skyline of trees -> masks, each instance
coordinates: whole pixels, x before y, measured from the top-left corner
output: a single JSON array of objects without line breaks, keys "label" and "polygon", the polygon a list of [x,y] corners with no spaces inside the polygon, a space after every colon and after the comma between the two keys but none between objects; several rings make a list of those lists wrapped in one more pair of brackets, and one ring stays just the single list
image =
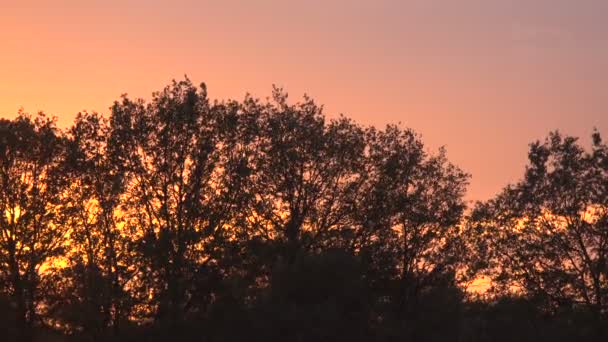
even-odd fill
[{"label": "skyline of trees", "polygon": [[[197,87],[187,79],[171,83],[146,101],[123,96],[112,105],[109,116],[80,112],[69,129],[59,129],[53,119],[43,114],[32,116],[22,112],[13,120],[0,119],[0,271],[0,311],[10,338],[30,342],[43,332],[82,341],[169,339],[213,341],[238,340],[379,340],[432,341],[439,340],[488,341],[508,338],[512,324],[520,324],[518,339],[573,338],[593,341],[605,336],[608,298],[608,148],[596,130],[590,150],[581,147],[576,138],[553,132],[545,141],[532,143],[523,180],[504,189],[496,198],[468,207],[464,197],[471,176],[448,161],[445,150],[430,152],[415,131],[391,124],[382,129],[362,126],[345,117],[326,119],[322,107],[307,97],[291,105],[285,91],[274,87],[272,98],[264,101],[248,96],[241,101],[211,101],[204,84]],[[468,284],[482,276],[491,279],[491,287],[483,296],[465,291]]]}]

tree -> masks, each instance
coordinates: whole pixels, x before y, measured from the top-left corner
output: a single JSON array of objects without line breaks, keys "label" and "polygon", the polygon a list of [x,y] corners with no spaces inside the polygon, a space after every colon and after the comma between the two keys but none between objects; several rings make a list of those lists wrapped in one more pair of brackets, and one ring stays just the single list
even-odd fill
[{"label": "tree", "polygon": [[[389,126],[384,130],[369,129],[368,134],[368,147],[365,184],[362,188],[363,197],[356,206],[357,220],[356,249],[369,260],[373,272],[370,276],[378,297],[389,296],[391,305],[381,310],[390,316],[392,310],[400,320],[411,321],[423,316],[426,294],[437,288],[455,288],[455,273],[462,267],[460,225],[465,206],[463,198],[468,180],[468,175],[447,161],[444,149],[436,155],[427,153],[419,137],[412,130],[403,130],[396,126]],[[419,320],[428,321],[429,317]]]},{"label": "tree", "polygon": [[608,313],[608,269],[606,265],[608,254],[608,149],[598,132],[593,133],[591,150],[585,150],[575,138],[554,132],[543,142],[538,141],[530,145],[529,163],[523,180],[506,188],[494,199],[477,205],[472,215],[479,256],[488,259],[487,272],[502,291],[516,290],[532,297],[541,297],[549,310],[554,311],[560,307],[582,306],[593,311],[598,319]]},{"label": "tree", "polygon": [[222,126],[226,110],[237,110],[229,104],[209,104],[205,84],[198,89],[187,80],[176,82],[155,94],[151,102],[146,104],[143,100],[132,101],[126,96],[112,107],[110,144],[116,149],[122,149],[118,163],[123,168],[127,178],[125,205],[128,217],[126,225],[136,227],[139,231],[138,242],[142,257],[142,275],[147,277],[145,281],[152,299],[151,308],[159,322],[166,323],[172,329],[184,319],[188,312],[202,310],[194,300],[201,301],[201,294],[210,298],[209,288],[195,288],[205,282],[200,279],[218,261],[215,254],[217,246],[230,237],[234,230],[228,229],[238,209],[236,205],[243,195],[239,179],[246,177],[247,173],[240,169],[241,159],[227,157],[232,145],[229,140],[222,140],[227,134],[221,129],[229,126]]},{"label": "tree", "polygon": [[258,224],[264,237],[284,242],[286,249],[284,256],[289,263],[293,263],[299,251],[309,251],[330,246],[331,236],[342,231],[352,225],[352,212],[356,199],[359,194],[365,139],[363,129],[344,117],[326,122],[322,109],[306,96],[304,102],[291,105],[287,103],[287,94],[276,87],[273,94],[273,102],[257,108],[262,113],[260,127],[261,151],[255,161],[255,190],[257,215],[262,219]]},{"label": "tree", "polygon": [[130,230],[124,224],[120,207],[125,185],[124,170],[118,167],[116,161],[120,152],[109,148],[110,130],[107,120],[98,113],[78,113],[73,125],[67,133],[67,164],[66,173],[70,175],[70,197],[73,209],[70,236],[70,246],[66,266],[55,271],[54,282],[62,285],[53,296],[49,295],[49,301],[55,311],[72,331],[78,329],[95,339],[106,334],[110,327],[117,336],[121,321],[126,320],[135,302],[134,279],[137,275],[137,268],[133,262],[135,258]]},{"label": "tree", "polygon": [[16,307],[16,322],[21,341],[31,340],[32,326],[37,320],[38,305],[41,299],[38,292],[42,277],[46,276],[43,270],[53,259],[61,256],[64,252],[68,231],[66,223],[70,220],[71,206],[66,200],[66,192],[69,186],[69,180],[65,176],[65,142],[55,126],[55,121],[42,113],[34,118],[22,112],[14,121],[0,120],[0,206],[2,214],[0,218],[0,276]]}]

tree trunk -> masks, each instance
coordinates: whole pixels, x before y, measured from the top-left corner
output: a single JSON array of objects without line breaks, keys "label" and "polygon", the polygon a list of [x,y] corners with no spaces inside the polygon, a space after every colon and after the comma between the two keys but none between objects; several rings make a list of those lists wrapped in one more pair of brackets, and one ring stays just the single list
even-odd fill
[{"label": "tree trunk", "polygon": [[9,244],[9,264],[11,276],[11,281],[13,289],[13,299],[16,305],[15,320],[17,331],[17,341],[22,342],[30,342],[32,339],[32,334],[29,319],[28,321],[27,305],[25,295],[25,291],[18,264],[15,255],[15,247],[14,242]]}]

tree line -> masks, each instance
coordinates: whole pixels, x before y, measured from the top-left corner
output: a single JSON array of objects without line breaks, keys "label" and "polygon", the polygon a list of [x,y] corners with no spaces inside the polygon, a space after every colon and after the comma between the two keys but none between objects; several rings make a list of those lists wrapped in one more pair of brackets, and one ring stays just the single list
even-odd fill
[{"label": "tree line", "polygon": [[[272,97],[263,101],[247,95],[242,101],[211,101],[204,84],[196,87],[187,79],[171,83],[147,101],[123,96],[113,104],[107,117],[96,113],[80,112],[69,129],[59,129],[54,119],[42,113],[34,116],[21,112],[14,120],[0,119],[0,326],[8,340],[75,341],[239,341],[244,339],[264,341],[424,341],[601,340],[606,337],[608,297],[608,147],[596,130],[590,150],[582,147],[576,138],[555,133],[530,145],[529,162],[522,180],[507,187],[493,199],[467,207],[464,197],[470,176],[447,160],[445,151],[429,152],[416,132],[393,124],[381,129],[360,125],[345,117],[326,119],[322,107],[308,97],[292,105],[283,90],[275,87]],[[466,290],[482,278],[491,280],[483,294]]]}]

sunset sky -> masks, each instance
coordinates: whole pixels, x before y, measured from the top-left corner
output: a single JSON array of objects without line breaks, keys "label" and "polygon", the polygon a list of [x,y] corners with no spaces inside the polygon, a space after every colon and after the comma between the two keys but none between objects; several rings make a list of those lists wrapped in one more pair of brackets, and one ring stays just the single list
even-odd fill
[{"label": "sunset sky", "polygon": [[20,1],[0,0],[0,117],[13,118],[20,107],[29,112],[43,111],[58,116],[61,127],[66,127],[80,110],[105,112],[120,94],[149,98],[151,92],[186,74],[196,83],[205,82],[213,99],[242,98],[247,91],[258,97],[268,97],[273,83],[284,87],[295,102],[305,92],[324,105],[329,117],[342,113],[362,123],[380,126],[399,122],[418,131],[431,149],[446,145],[449,159],[473,175],[467,199],[483,201],[523,174],[528,144],[555,129],[587,139],[595,126],[608,138],[608,0],[500,0],[302,1],[176,1]]}]

